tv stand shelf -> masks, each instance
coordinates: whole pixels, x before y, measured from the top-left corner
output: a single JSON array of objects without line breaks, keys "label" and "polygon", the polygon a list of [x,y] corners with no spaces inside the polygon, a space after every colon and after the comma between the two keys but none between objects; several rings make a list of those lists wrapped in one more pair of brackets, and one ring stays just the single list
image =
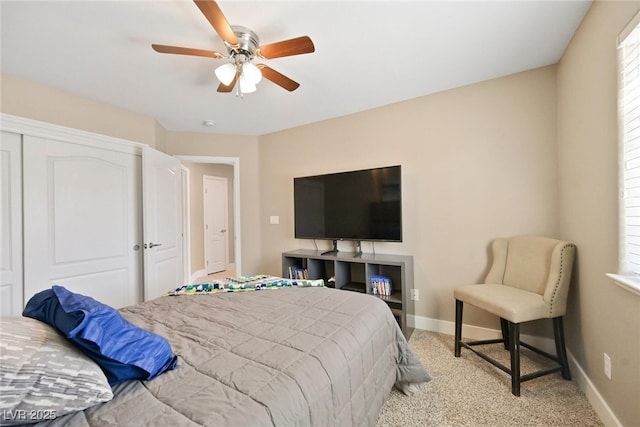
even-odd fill
[{"label": "tv stand shelf", "polygon": [[324,254],[320,251],[301,249],[282,253],[282,267],[283,277],[296,278],[291,276],[301,272],[309,279],[324,279],[325,285],[339,289],[365,293],[373,295],[372,276],[385,276],[391,280],[390,295],[374,295],[387,303],[399,324],[408,341],[413,329],[407,326],[407,315],[414,315],[414,301],[410,299],[410,291],[413,287],[413,256],[377,254],[358,254],[343,252]]}]

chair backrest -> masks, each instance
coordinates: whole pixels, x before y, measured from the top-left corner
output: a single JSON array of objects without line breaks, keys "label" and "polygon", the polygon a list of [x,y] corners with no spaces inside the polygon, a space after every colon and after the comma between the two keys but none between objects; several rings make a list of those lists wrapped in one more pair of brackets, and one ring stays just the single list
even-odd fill
[{"label": "chair backrest", "polygon": [[549,308],[549,317],[557,317],[565,314],[566,308],[566,302],[575,256],[576,245],[565,241],[539,236],[519,236],[507,239],[497,239],[492,243],[493,263],[484,283],[496,283],[540,294]]}]

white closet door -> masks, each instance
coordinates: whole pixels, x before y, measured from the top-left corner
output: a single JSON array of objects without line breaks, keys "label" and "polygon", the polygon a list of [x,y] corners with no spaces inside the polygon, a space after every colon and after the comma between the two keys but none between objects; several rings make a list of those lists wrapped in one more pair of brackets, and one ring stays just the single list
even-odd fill
[{"label": "white closet door", "polygon": [[122,307],[142,301],[141,236],[141,159],[136,155],[35,137],[25,136],[23,145],[24,189],[24,235],[25,301],[36,293],[55,284],[60,284],[75,292],[91,296],[114,307]]},{"label": "white closet door", "polygon": [[183,284],[184,275],[183,268],[182,175],[181,165],[180,161],[168,155],[144,146],[142,154],[143,159],[144,227],[144,301],[154,299]]},{"label": "white closet door", "polygon": [[0,184],[2,188],[1,225],[0,238],[1,242],[0,255],[1,260],[0,311],[0,316],[19,316],[23,310],[22,245],[22,184],[21,135],[2,131],[0,135]]}]

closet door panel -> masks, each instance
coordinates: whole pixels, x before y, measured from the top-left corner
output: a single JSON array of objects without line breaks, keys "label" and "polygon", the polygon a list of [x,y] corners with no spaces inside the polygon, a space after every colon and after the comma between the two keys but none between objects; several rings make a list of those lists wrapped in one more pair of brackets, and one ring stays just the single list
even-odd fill
[{"label": "closet door panel", "polygon": [[141,229],[140,184],[141,162],[139,156],[87,146],[28,136],[24,140],[24,192],[25,295],[26,299],[54,284],[60,284],[73,291],[88,295],[114,307],[120,307],[140,302],[142,295],[141,266],[141,251],[135,247],[141,244]]},{"label": "closet door panel", "polygon": [[49,185],[49,210],[51,221],[51,265],[63,269],[79,262],[90,263],[96,261],[101,263],[107,260],[115,261],[125,256],[129,249],[122,244],[127,232],[128,206],[127,200],[121,195],[126,194],[127,174],[126,166],[100,159],[75,156],[49,160],[47,181],[53,185]]},{"label": "closet door panel", "polygon": [[143,208],[144,238],[145,245],[144,254],[144,300],[151,300],[182,284],[184,276],[182,261],[182,250],[183,246],[182,237],[182,178],[180,161],[164,153],[145,147],[142,156],[142,175],[144,198]]},{"label": "closet door panel", "polygon": [[0,185],[2,189],[1,203],[0,260],[1,281],[0,286],[0,316],[19,316],[23,310],[22,245],[22,182],[21,135],[3,131],[0,134]]}]

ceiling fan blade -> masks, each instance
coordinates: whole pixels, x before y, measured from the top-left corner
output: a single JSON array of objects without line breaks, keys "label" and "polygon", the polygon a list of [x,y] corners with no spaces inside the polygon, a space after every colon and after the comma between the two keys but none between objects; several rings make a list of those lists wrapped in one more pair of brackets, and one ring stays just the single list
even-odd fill
[{"label": "ceiling fan blade", "polygon": [[178,54],[194,56],[211,57],[209,58],[219,59],[225,57],[221,53],[214,51],[197,49],[181,47],[171,46],[164,45],[152,44],[152,48],[157,52],[161,53]]},{"label": "ceiling fan blade", "polygon": [[222,11],[216,2],[211,0],[194,0],[199,9],[203,13],[214,29],[222,39],[224,41],[231,45],[236,46],[238,45],[238,40]]},{"label": "ceiling fan blade", "polygon": [[234,87],[235,86],[240,74],[238,71],[230,84],[229,85],[225,85],[221,83],[219,85],[217,90],[218,92],[227,93],[232,91]]},{"label": "ceiling fan blade", "polygon": [[314,45],[311,39],[307,35],[262,46],[257,49],[256,54],[261,57],[267,59],[271,59],[288,56],[310,53],[315,51]]},{"label": "ceiling fan blade", "polygon": [[296,82],[282,74],[263,64],[257,64],[257,67],[261,70],[263,77],[269,80],[287,90],[291,92],[297,89],[301,85]]}]

